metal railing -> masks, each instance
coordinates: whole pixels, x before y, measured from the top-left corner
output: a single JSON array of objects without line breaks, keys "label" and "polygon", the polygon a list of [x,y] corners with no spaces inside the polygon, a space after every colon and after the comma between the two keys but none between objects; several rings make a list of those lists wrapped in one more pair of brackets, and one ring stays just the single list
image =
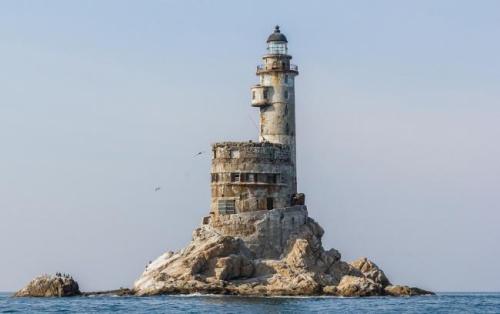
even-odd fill
[{"label": "metal railing", "polygon": [[289,64],[288,68],[286,65],[284,66],[280,64],[273,66],[269,67],[271,68],[266,69],[266,66],[262,64],[259,65],[257,65],[257,71],[260,72],[258,71],[276,70],[286,70],[297,71],[298,73],[298,66],[294,64]]}]

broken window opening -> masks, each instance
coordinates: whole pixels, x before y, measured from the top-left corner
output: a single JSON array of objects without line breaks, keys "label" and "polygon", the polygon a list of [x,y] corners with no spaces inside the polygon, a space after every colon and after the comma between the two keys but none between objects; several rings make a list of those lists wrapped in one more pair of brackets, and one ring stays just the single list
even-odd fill
[{"label": "broken window opening", "polygon": [[271,177],[271,183],[275,183],[274,184],[278,183],[278,174],[272,174]]},{"label": "broken window opening", "polygon": [[218,200],[218,208],[219,214],[224,215],[231,214],[235,214],[236,210],[235,209],[235,200]]},{"label": "broken window opening", "polygon": [[231,182],[239,182],[240,180],[240,174],[238,173],[231,173]]},{"label": "broken window opening", "polygon": [[267,198],[267,210],[272,210],[273,208],[273,198]]},{"label": "broken window opening", "polygon": [[214,182],[218,182],[219,178],[218,173],[212,173],[211,177],[211,181]]}]

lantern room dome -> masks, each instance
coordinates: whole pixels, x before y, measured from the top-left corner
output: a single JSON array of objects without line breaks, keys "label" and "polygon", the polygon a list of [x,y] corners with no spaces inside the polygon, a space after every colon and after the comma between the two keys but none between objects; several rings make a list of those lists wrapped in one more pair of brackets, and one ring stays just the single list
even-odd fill
[{"label": "lantern room dome", "polygon": [[285,35],[280,32],[280,29],[278,25],[274,27],[276,28],[275,29],[274,32],[270,35],[269,36],[267,40],[267,43],[274,42],[283,42],[287,43],[287,39]]}]

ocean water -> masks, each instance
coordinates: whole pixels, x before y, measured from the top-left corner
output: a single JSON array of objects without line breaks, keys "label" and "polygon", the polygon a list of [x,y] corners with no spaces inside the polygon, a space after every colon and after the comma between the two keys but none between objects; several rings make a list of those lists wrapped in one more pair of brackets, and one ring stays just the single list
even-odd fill
[{"label": "ocean water", "polygon": [[386,297],[352,298],[324,297],[261,297],[209,296],[192,295],[188,296],[125,297],[98,296],[94,297],[48,298],[10,298],[11,294],[5,293],[0,293],[0,313],[157,313],[276,313],[422,313],[500,313],[500,293],[441,293],[435,296],[406,297],[402,298]]}]

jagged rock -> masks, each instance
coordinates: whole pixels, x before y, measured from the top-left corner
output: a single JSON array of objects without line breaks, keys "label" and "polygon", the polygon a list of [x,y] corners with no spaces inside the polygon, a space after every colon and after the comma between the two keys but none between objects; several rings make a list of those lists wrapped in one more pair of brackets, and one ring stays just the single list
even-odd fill
[{"label": "jagged rock", "polygon": [[323,286],[323,293],[327,295],[336,295],[338,294],[337,289],[337,287],[333,285]]},{"label": "jagged rock", "polygon": [[214,271],[215,271],[215,278],[219,280],[228,280],[232,279],[249,277],[253,274],[254,268],[253,263],[249,259],[244,256],[236,255],[233,254],[227,257],[217,258]]},{"label": "jagged rock", "polygon": [[365,256],[350,263],[350,265],[362,272],[362,274],[376,283],[380,284],[384,287],[390,285],[391,285],[385,274],[376,264],[369,260]]},{"label": "jagged rock", "polygon": [[356,261],[350,264],[340,260],[341,254],[336,249],[324,250],[321,241],[324,231],[313,219],[308,218],[306,206],[296,206],[288,208],[229,215],[216,219],[211,219],[193,232],[192,242],[179,252],[163,254],[149,265],[141,276],[134,284],[133,292],[137,295],[145,295],[191,293],[206,293],[252,295],[317,295],[324,294],[346,296],[365,296],[391,294],[382,288],[390,283],[382,271],[371,261],[364,259]]},{"label": "jagged rock", "polygon": [[399,285],[389,285],[384,288],[384,292],[388,295],[395,296],[406,296],[427,295],[434,295],[434,293],[432,292],[421,289],[414,287],[405,286]]},{"label": "jagged rock", "polygon": [[314,254],[308,241],[304,239],[296,239],[293,246],[288,254],[285,258],[285,262],[290,265],[294,267],[300,268],[304,268],[308,269],[313,267],[316,263],[317,259]]},{"label": "jagged rock", "polygon": [[27,286],[15,293],[14,297],[66,297],[73,296],[81,294],[78,284],[71,276],[58,274],[56,275],[43,275],[36,278],[29,282]]},{"label": "jagged rock", "polygon": [[362,296],[370,296],[381,295],[382,291],[382,286],[364,277],[359,277],[351,276],[347,275],[342,278],[338,286],[336,288],[338,296],[339,295],[347,297]]}]

